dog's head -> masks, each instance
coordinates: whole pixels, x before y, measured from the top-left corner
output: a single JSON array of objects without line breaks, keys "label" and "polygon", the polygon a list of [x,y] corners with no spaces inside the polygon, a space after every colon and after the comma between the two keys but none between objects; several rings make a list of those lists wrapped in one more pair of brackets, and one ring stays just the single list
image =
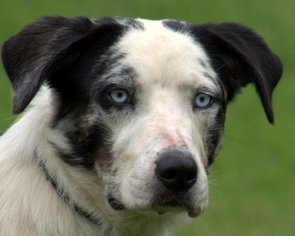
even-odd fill
[{"label": "dog's head", "polygon": [[197,25],[171,20],[158,21],[136,20],[121,18],[105,18],[98,20],[90,20],[86,18],[67,19],[59,17],[45,17],[27,26],[18,34],[4,44],[2,55],[4,65],[13,86],[13,113],[20,113],[26,108],[41,86],[45,82],[56,98],[55,115],[52,121],[52,128],[62,130],[70,148],[65,149],[52,139],[50,142],[64,162],[71,166],[79,166],[97,174],[97,182],[103,190],[103,194],[111,209],[128,211],[151,209],[160,213],[172,210],[187,211],[190,216],[196,216],[207,206],[208,198],[207,169],[213,161],[221,145],[226,107],[240,89],[250,83],[254,84],[262,102],[268,121],[273,122],[271,99],[272,92],[281,76],[282,66],[277,56],[272,53],[261,38],[248,28],[235,24],[217,24]]}]

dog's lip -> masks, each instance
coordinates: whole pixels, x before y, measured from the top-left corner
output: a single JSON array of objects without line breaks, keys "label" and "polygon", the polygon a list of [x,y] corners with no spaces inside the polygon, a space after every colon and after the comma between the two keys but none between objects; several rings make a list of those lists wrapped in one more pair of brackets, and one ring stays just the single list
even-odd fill
[{"label": "dog's lip", "polygon": [[177,201],[173,200],[175,201],[170,201],[155,205],[153,208],[154,208],[154,210],[158,212],[158,214],[162,215],[169,212],[184,212],[186,211],[189,217],[194,218],[198,216],[203,212],[200,206],[198,206],[190,205],[190,204]]},{"label": "dog's lip", "polygon": [[202,214],[203,211],[202,211],[200,207],[195,207],[197,208],[189,208],[187,209],[188,215],[189,217],[194,218],[195,218]]},{"label": "dog's lip", "polygon": [[121,211],[125,209],[126,209],[123,203],[111,195],[109,195],[107,199],[109,204],[111,207],[113,209],[117,211]]},{"label": "dog's lip", "polygon": [[195,218],[199,216],[202,212],[203,211],[199,208],[201,207],[184,207],[180,206],[176,207],[165,207],[162,206],[158,207],[154,207],[154,210],[160,215],[165,215],[166,213],[173,212],[179,213],[182,212],[187,212],[188,216],[191,218]]}]

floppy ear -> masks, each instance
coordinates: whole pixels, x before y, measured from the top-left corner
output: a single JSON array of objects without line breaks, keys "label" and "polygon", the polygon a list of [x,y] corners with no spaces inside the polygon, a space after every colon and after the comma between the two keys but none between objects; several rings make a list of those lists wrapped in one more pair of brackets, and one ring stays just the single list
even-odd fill
[{"label": "floppy ear", "polygon": [[2,55],[3,63],[12,85],[13,91],[13,113],[19,113],[23,111],[33,98],[42,84],[46,80],[52,82],[61,83],[53,76],[64,66],[68,66],[76,61],[84,47],[86,47],[91,37],[103,37],[106,31],[111,35],[118,27],[115,21],[110,18],[105,18],[105,20],[95,22],[83,17],[69,19],[62,17],[44,17],[24,27],[17,35],[16,35],[5,42],[3,46]]},{"label": "floppy ear", "polygon": [[282,74],[282,64],[280,60],[268,47],[261,37],[255,33],[250,29],[240,25],[232,23],[226,23],[222,24],[209,24],[201,26],[195,26],[193,29],[193,33],[205,48],[205,49],[209,54],[213,65],[220,77],[228,92],[228,100],[232,100],[241,87],[245,86],[249,83],[254,83],[261,100],[269,122],[273,124],[274,120],[272,105],[272,93],[278,82]]},{"label": "floppy ear", "polygon": [[2,60],[7,73],[12,84],[13,92],[13,113],[18,113],[22,112],[36,94],[41,85],[44,80],[48,79],[48,72],[56,60],[61,57],[74,42],[78,41],[90,32],[93,27],[92,22],[86,18],[78,18],[70,20],[62,17],[44,17],[35,22],[32,23],[25,27],[16,35],[5,42],[2,51]]}]

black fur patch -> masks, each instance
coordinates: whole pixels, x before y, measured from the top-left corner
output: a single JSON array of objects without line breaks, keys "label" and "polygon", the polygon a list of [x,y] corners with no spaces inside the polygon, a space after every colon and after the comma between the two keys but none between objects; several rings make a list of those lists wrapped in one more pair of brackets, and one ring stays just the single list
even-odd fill
[{"label": "black fur patch", "polygon": [[[65,114],[74,110],[78,107],[87,107],[92,99],[92,95],[95,84],[93,84],[103,76],[109,69],[110,65],[115,63],[117,59],[112,57],[109,52],[110,47],[115,44],[124,33],[125,29],[117,23],[114,23],[114,19],[110,18],[105,18],[100,24],[107,25],[81,41],[75,45],[73,45],[70,54],[76,55],[76,60],[73,62],[66,65],[60,62],[56,62],[59,68],[52,74],[52,78],[49,82],[51,87],[55,89],[60,98],[61,103],[59,108],[58,115],[60,117],[64,116]],[[116,24],[111,26],[107,24]],[[109,20],[112,23],[108,23]]]},{"label": "black fur patch", "polygon": [[71,45],[84,37],[95,28],[91,21],[84,17],[69,19],[62,17],[44,17],[23,28],[23,30],[13,37],[5,42],[3,46],[2,55],[3,63],[13,87],[13,112],[18,113],[24,110],[36,93],[44,80],[49,78],[49,71],[53,69],[52,66],[56,61],[60,61],[66,53]]},{"label": "black fur patch", "polygon": [[189,25],[181,21],[173,20],[164,20],[163,23],[164,26],[174,31],[179,32],[186,33],[184,32],[189,32],[188,29],[189,29],[188,27]]},{"label": "black fur patch", "polygon": [[97,155],[101,147],[106,145],[107,140],[109,140],[111,135],[109,130],[104,125],[96,124],[89,127],[82,127],[84,122],[77,120],[74,126],[69,130],[64,131],[67,139],[68,139],[70,145],[71,151],[65,150],[52,140],[50,142],[59,157],[66,163],[73,166],[81,166],[88,169],[93,169],[96,158],[98,158]]}]

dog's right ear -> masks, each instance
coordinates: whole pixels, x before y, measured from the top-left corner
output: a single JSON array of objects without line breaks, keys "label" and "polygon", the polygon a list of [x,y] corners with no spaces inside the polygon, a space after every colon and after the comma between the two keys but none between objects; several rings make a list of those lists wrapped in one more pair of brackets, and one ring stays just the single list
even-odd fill
[{"label": "dog's right ear", "polygon": [[5,42],[3,46],[2,55],[3,63],[12,85],[13,91],[13,113],[17,114],[24,110],[36,94],[42,83],[46,80],[55,80],[52,75],[59,69],[60,65],[67,63],[73,63],[79,56],[79,52],[81,45],[87,44],[87,38],[100,35],[107,31],[110,35],[115,29],[119,25],[110,19],[106,20],[102,23],[99,21],[94,22],[84,17],[80,17],[69,19],[62,17],[44,17],[24,27],[18,34]]},{"label": "dog's right ear", "polygon": [[47,79],[48,73],[51,67],[57,59],[63,56],[72,44],[84,37],[94,28],[93,24],[88,18],[82,18],[68,19],[61,17],[44,17],[26,26],[16,35],[5,42],[3,46],[2,55],[3,63],[12,85],[13,91],[13,113],[17,114],[23,111],[36,94],[43,81]]}]

